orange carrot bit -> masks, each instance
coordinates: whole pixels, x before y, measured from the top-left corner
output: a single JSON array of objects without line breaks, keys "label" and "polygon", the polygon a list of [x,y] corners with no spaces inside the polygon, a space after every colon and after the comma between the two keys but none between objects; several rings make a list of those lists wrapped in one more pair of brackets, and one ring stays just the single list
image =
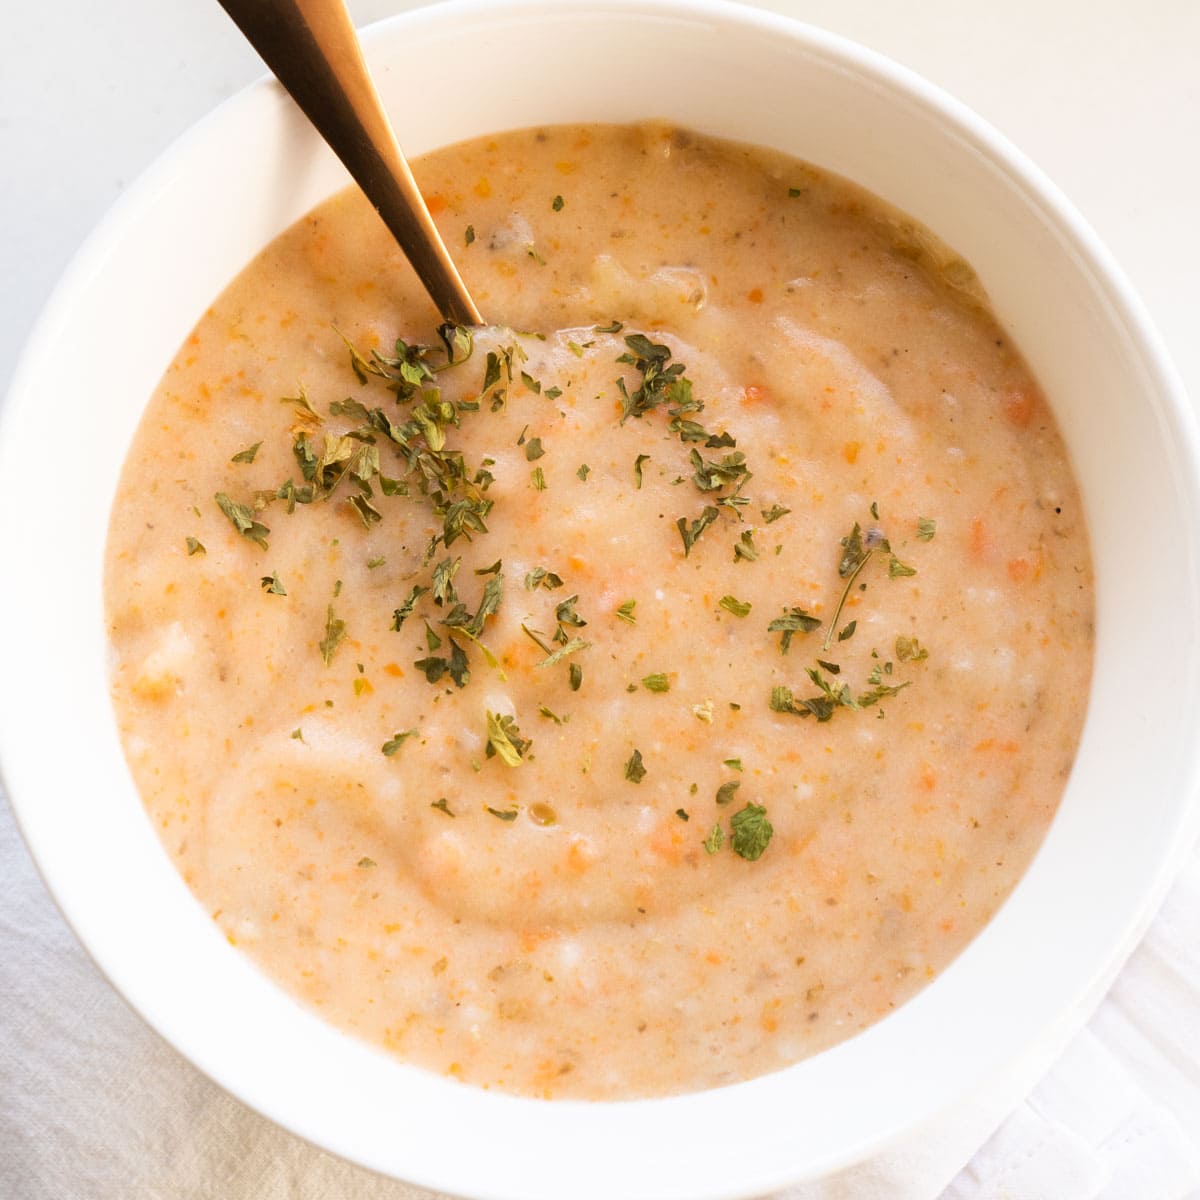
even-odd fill
[{"label": "orange carrot bit", "polygon": [[1004,397],[1002,404],[1005,417],[1013,425],[1019,428],[1027,428],[1032,421],[1037,405],[1037,395],[1031,388],[1030,390],[1009,393]]},{"label": "orange carrot bit", "polygon": [[772,1033],[778,1029],[778,1021],[777,1012],[781,1005],[781,1001],[778,997],[764,1003],[760,1016],[760,1025],[765,1032]]},{"label": "orange carrot bit", "polygon": [[402,678],[404,673],[401,667],[396,662],[390,662],[384,665],[383,670],[386,674],[395,678]]},{"label": "orange carrot bit", "polygon": [[842,453],[847,463],[852,465],[857,461],[858,454],[862,447],[862,443],[858,441],[850,441],[845,443],[842,449]]},{"label": "orange carrot bit", "polygon": [[973,748],[974,752],[984,752],[992,749],[995,744],[995,739],[991,738],[987,738],[977,742]]},{"label": "orange carrot bit", "polygon": [[488,198],[491,194],[491,188],[489,180],[485,177],[481,177],[473,186],[473,190],[478,197],[483,198]]},{"label": "orange carrot bit", "polygon": [[427,207],[431,215],[435,216],[447,208],[448,202],[445,196],[439,193],[436,193],[425,197]]},{"label": "orange carrot bit", "polygon": [[761,288],[756,287],[747,292],[746,299],[753,304],[761,304],[763,301],[763,292]]},{"label": "orange carrot bit", "polygon": [[[657,857],[670,864],[678,864],[682,856],[683,836],[679,829],[661,823],[655,830],[649,840],[650,849]],[[675,825],[679,824],[677,819]]]},{"label": "orange carrot bit", "polygon": [[742,403],[747,406],[770,402],[770,392],[765,386],[751,384],[745,386],[742,390]]},{"label": "orange carrot bit", "polygon": [[704,955],[704,960],[711,965],[720,965],[724,960],[722,955],[717,950],[710,950]]},{"label": "orange carrot bit", "polygon": [[969,545],[970,557],[977,562],[985,562],[990,556],[991,545],[986,523],[982,517],[976,517],[971,520],[970,526]]},{"label": "orange carrot bit", "polygon": [[582,842],[576,841],[571,844],[566,857],[567,866],[577,874],[582,874],[591,868],[594,856]]},{"label": "orange carrot bit", "polygon": [[928,791],[934,791],[937,785],[937,776],[931,765],[927,763],[922,766],[920,778],[921,786]]},{"label": "orange carrot bit", "polygon": [[1023,582],[1029,577],[1031,570],[1029,561],[1023,557],[1019,557],[1008,561],[1007,566],[1007,572],[1010,579],[1014,582]]}]

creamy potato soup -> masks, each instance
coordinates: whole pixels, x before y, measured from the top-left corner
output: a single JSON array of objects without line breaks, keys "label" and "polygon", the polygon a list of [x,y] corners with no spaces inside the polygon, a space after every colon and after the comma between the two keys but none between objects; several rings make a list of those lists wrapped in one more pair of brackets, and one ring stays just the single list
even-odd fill
[{"label": "creamy potato soup", "polygon": [[112,516],[106,579],[115,704],[129,764],[166,849],[225,936],[307,1006],[406,1061],[474,1084],[538,1097],[629,1098],[708,1088],[778,1069],[850,1036],[895,1008],[944,968],[995,912],[1038,848],[1060,797],[1080,732],[1092,661],[1092,580],[1085,525],[1062,442],[1038,386],[987,308],[969,267],[905,218],[847,183],[779,155],[653,126],[552,128],[487,138],[424,158],[417,177],[490,327],[445,330],[377,218],[356,192],[335,196],[273,242],[201,319],[154,395],[127,460]]}]

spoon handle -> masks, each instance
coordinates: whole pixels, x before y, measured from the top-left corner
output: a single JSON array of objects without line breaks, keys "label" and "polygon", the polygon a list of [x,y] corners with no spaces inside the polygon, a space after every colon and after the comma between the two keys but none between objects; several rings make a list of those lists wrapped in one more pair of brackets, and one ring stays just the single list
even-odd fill
[{"label": "spoon handle", "polygon": [[484,322],[440,236],[388,120],[366,66],[353,24],[342,0],[218,0],[348,170],[398,242],[444,318],[457,324],[480,325]]}]

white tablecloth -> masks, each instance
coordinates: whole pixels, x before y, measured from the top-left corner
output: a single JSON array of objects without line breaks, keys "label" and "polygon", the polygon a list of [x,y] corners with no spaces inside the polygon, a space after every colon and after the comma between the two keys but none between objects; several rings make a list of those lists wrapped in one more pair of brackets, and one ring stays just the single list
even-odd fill
[{"label": "white tablecloth", "polygon": [[[850,35],[916,68],[972,105],[1026,149],[1075,200],[1121,260],[1158,321],[1194,396],[1200,396],[1200,338],[1196,337],[1200,251],[1195,212],[1200,180],[1200,5],[1192,0],[1012,0],[1003,5],[937,0],[909,6],[889,0],[779,0],[767,5]],[[0,800],[0,1197],[27,1200],[412,1200],[426,1194],[370,1175],[308,1147],[242,1107],[197,1073],[126,1008],[78,947],[40,885],[4,803]],[[1023,1101],[1045,1063],[1031,1060],[892,1152],[832,1180],[792,1191],[788,1200],[1179,1200],[1200,1196],[1200,854],[1193,852],[1157,920],[1089,1024]],[[175,4],[154,0],[45,0],[8,9],[0,57],[0,158],[3,162],[0,327],[0,385],[5,383],[20,343],[68,255],[123,185],[188,123],[261,70],[214,2]],[[407,5],[396,0],[358,0],[350,5],[360,24]]]}]

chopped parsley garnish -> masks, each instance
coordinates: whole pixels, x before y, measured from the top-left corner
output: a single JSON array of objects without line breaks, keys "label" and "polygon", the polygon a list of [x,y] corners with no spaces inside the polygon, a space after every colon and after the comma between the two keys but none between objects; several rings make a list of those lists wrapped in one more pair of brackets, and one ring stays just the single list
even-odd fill
[{"label": "chopped parsley garnish", "polygon": [[361,869],[369,869],[374,868],[378,865],[374,860],[366,856],[362,856],[355,866]]},{"label": "chopped parsley garnish", "polygon": [[573,662],[569,665],[568,678],[571,691],[578,691],[581,685],[583,677],[582,667],[577,663]]},{"label": "chopped parsley garnish", "polygon": [[929,657],[928,650],[921,646],[918,639],[900,636],[896,639],[895,646],[896,656],[899,662],[922,661]]},{"label": "chopped parsley garnish", "polygon": [[271,531],[268,527],[257,520],[253,509],[234,501],[226,493],[216,493],[214,499],[221,510],[234,526],[238,533],[257,544],[265,550],[268,546],[267,537]]},{"label": "chopped parsley garnish", "polygon": [[553,211],[557,212],[562,210],[564,206],[564,199],[561,194],[555,196],[551,205]]},{"label": "chopped parsley garnish", "polygon": [[643,484],[643,464],[650,460],[651,456],[646,454],[640,454],[635,458],[634,471],[636,482],[635,487],[640,490]]},{"label": "chopped parsley garnish", "polygon": [[917,520],[917,536],[920,541],[927,542],[932,541],[936,533],[936,521],[922,517]]},{"label": "chopped parsley garnish", "polygon": [[336,617],[333,604],[329,603],[327,610],[324,636],[320,642],[319,647],[326,667],[330,666],[337,648],[346,635],[346,626],[344,621]]},{"label": "chopped parsley garnish", "polygon": [[821,621],[798,607],[792,607],[785,610],[784,615],[771,621],[768,626],[768,632],[778,632],[782,633],[780,648],[783,655],[788,653],[792,639],[797,632],[804,633],[812,632],[820,626]]},{"label": "chopped parsley garnish", "polygon": [[555,589],[563,586],[564,582],[559,575],[541,566],[537,566],[525,576],[525,586],[527,590],[533,591],[540,587],[548,589]]},{"label": "chopped parsley garnish", "polygon": [[[558,649],[537,665],[542,668],[555,665],[566,657],[579,651],[589,648],[591,643],[577,637],[570,639]],[[578,690],[578,685],[574,683],[575,674],[573,669],[571,673],[572,685],[572,690]]]},{"label": "chopped parsley garnish", "polygon": [[[532,743],[530,739],[522,737],[513,717],[494,713],[489,710],[486,714],[487,744],[486,757],[499,757],[504,764],[511,767],[519,766]],[[493,811],[493,815],[502,815]],[[513,817],[502,817],[509,820]]]},{"label": "chopped parsley garnish", "polygon": [[456,814],[452,812],[449,807],[447,798],[443,797],[431,803],[430,807],[441,811],[449,817],[454,818]]},{"label": "chopped parsley garnish", "polygon": [[188,556],[201,555],[206,555],[206,549],[202,543],[194,537],[186,537],[186,548]]},{"label": "chopped parsley garnish", "polygon": [[414,728],[395,733],[391,738],[382,745],[381,750],[385,756],[390,757],[395,755],[407,739],[419,736],[419,729]]},{"label": "chopped parsley garnish", "polygon": [[743,530],[739,540],[734,546],[734,561],[756,561],[758,557],[758,550],[754,544],[751,530]]},{"label": "chopped parsley garnish", "polygon": [[685,366],[679,363],[668,364],[672,353],[669,347],[653,342],[643,334],[638,333],[624,337],[628,350],[617,359],[619,363],[632,365],[641,377],[639,386],[630,394],[623,379],[617,380],[622,402],[622,425],[630,416],[638,418],[665,402],[685,404],[690,397],[691,385],[684,377]]},{"label": "chopped parsley garnish", "polygon": [[525,446],[525,454],[527,461],[534,461],[543,456],[545,452],[540,438],[536,437],[529,440]]},{"label": "chopped parsley garnish", "polygon": [[487,813],[505,822],[511,822],[515,820],[519,814],[519,810],[515,807],[504,810],[499,810],[485,805]]},{"label": "chopped parsley garnish", "polygon": [[429,587],[414,585],[406,599],[400,607],[394,610],[391,628],[394,631],[400,631],[406,619],[412,615],[416,603],[421,596],[429,591]]},{"label": "chopped parsley garnish", "polygon": [[888,572],[890,578],[895,578],[915,576],[917,572],[915,569],[902,563],[894,554],[890,558]]},{"label": "chopped parsley garnish", "polygon": [[727,805],[735,799],[736,793],[742,782],[738,780],[726,782],[720,786],[716,794],[716,803],[722,806]]},{"label": "chopped parsley garnish", "polygon": [[723,609],[740,618],[748,616],[753,606],[748,602],[744,602],[740,601],[734,596],[727,594],[720,599],[719,606]]},{"label": "chopped parsley garnish", "polygon": [[681,820],[685,822],[689,821],[690,819],[689,815],[686,810],[682,808],[675,809],[675,815]]},{"label": "chopped parsley garnish", "polygon": [[684,547],[686,558],[690,553],[692,548],[701,535],[720,515],[719,510],[712,506],[706,506],[703,510],[701,516],[689,524],[686,518],[680,517],[676,522]]},{"label": "chopped parsley garnish", "polygon": [[469,246],[476,240],[476,233],[473,225],[468,225],[465,230],[464,239],[465,245]]},{"label": "chopped parsley garnish", "polygon": [[278,577],[278,573],[274,572],[270,575],[261,577],[260,583],[263,590],[270,594],[285,596],[287,595],[286,589]]},{"label": "chopped parsley garnish", "polygon": [[773,836],[773,827],[767,819],[765,806],[748,804],[731,818],[731,847],[736,854],[749,861],[755,861],[761,857]]},{"label": "chopped parsley garnish", "polygon": [[427,681],[432,684],[437,684],[447,673],[458,688],[466,687],[471,674],[467,657],[461,646],[451,636],[448,640],[450,651],[449,657],[427,657],[415,661],[414,666],[425,674]]},{"label": "chopped parsley garnish", "polygon": [[580,616],[575,610],[575,606],[579,598],[578,594],[573,594],[557,605],[555,612],[556,619],[560,625],[565,625],[573,627],[582,627],[587,625],[587,621]]},{"label": "chopped parsley garnish", "polygon": [[631,599],[622,603],[615,612],[618,618],[632,625],[636,624],[635,608],[637,603],[636,599]]},{"label": "chopped parsley garnish", "polygon": [[647,773],[640,750],[635,748],[629,760],[624,765],[624,778],[636,784],[641,782]]},{"label": "chopped parsley garnish", "polygon": [[587,464],[583,464],[576,470],[577,477],[582,481],[586,481],[591,469]]},{"label": "chopped parsley garnish", "polygon": [[259,441],[247,448],[233,455],[231,459],[231,463],[249,464],[253,463],[257,454],[263,443]]},{"label": "chopped parsley garnish", "polygon": [[547,487],[543,469],[540,466],[535,468],[531,474],[531,482],[536,491],[544,491]]},{"label": "chopped parsley garnish", "polygon": [[784,516],[789,514],[791,510],[778,504],[774,504],[770,509],[761,510],[761,516],[766,524],[770,524]]},{"label": "chopped parsley garnish", "polygon": [[668,676],[664,673],[654,673],[643,677],[642,682],[643,686],[649,691],[657,693],[665,693],[670,690],[670,686]]},{"label": "chopped parsley garnish", "polygon": [[725,835],[719,823],[715,823],[708,836],[702,844],[706,852],[710,855],[715,855],[721,848],[724,844],[725,839]]}]

